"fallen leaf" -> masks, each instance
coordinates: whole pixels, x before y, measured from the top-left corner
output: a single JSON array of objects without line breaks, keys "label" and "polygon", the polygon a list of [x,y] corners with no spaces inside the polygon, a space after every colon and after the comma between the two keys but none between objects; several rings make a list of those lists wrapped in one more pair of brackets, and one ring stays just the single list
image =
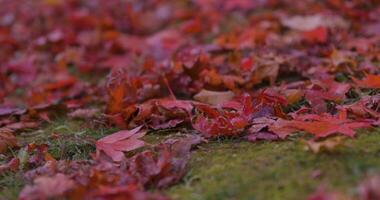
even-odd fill
[{"label": "fallen leaf", "polygon": [[361,182],[358,187],[359,199],[362,200],[371,200],[380,199],[380,193],[379,189],[380,185],[380,177],[379,175],[376,175],[368,177],[362,181]]},{"label": "fallen leaf", "polygon": [[107,136],[100,139],[96,142],[96,146],[97,156],[99,156],[101,152],[103,152],[107,155],[112,158],[113,161],[117,162],[121,161],[124,157],[123,151],[124,152],[126,152],[134,150],[143,147],[145,143],[141,140],[139,139],[145,135],[145,131],[141,131],[142,125],[131,130],[122,130]]},{"label": "fallen leaf", "polygon": [[304,91],[295,89],[290,89],[285,91],[285,96],[288,104],[292,104],[297,102],[301,100],[304,95]]},{"label": "fallen leaf", "polygon": [[193,97],[196,100],[205,103],[213,105],[220,105],[231,100],[234,96],[234,93],[230,91],[225,91],[221,92],[217,91],[212,91],[203,89]]},{"label": "fallen leaf", "polygon": [[268,132],[258,132],[256,133],[247,135],[246,137],[245,135],[245,139],[246,139],[250,142],[255,142],[261,140],[270,141],[274,141],[279,139],[279,138],[276,134]]},{"label": "fallen leaf", "polygon": [[166,197],[157,193],[152,193],[140,190],[136,185],[129,184],[131,185],[113,186],[105,186],[101,185],[94,195],[90,197],[96,199],[126,199],[137,200],[141,199],[154,200],[168,200],[170,199]]},{"label": "fallen leaf", "polygon": [[317,190],[317,191],[307,197],[307,200],[354,200],[354,199],[346,195],[346,194],[334,191],[327,191],[324,186],[320,186]]},{"label": "fallen leaf", "polygon": [[251,124],[248,130],[248,133],[252,134],[257,133],[261,131],[271,125],[275,123],[276,121],[276,120],[271,118],[265,117],[257,117],[259,118],[254,118],[251,122]]},{"label": "fallen leaf", "polygon": [[20,160],[17,158],[12,158],[10,161],[4,164],[0,165],[0,175],[10,170],[10,171],[14,171],[14,172],[18,170],[20,165]]},{"label": "fallen leaf", "polygon": [[325,43],[327,41],[328,33],[328,29],[324,27],[319,27],[309,31],[304,31],[302,34],[304,40],[311,43]]},{"label": "fallen leaf", "polygon": [[336,150],[339,147],[343,145],[343,140],[344,142],[345,137],[340,136],[337,136],[333,137],[329,137],[322,141],[316,141],[312,140],[304,141],[308,148],[310,150],[314,153],[318,153],[324,151],[328,152],[332,152]]},{"label": "fallen leaf", "polygon": [[357,121],[353,121],[344,119],[340,119],[333,117],[317,117],[316,120],[308,121],[295,121],[291,122],[291,126],[300,130],[302,130],[312,134],[318,138],[325,137],[326,137],[335,133],[339,133],[347,136],[352,137],[356,134],[355,133],[354,129],[370,127],[371,123],[370,122],[362,121],[363,122]]},{"label": "fallen leaf", "polygon": [[352,78],[355,83],[358,87],[365,88],[379,89],[380,87],[380,75],[367,74],[362,80],[359,80],[353,77],[354,78]]},{"label": "fallen leaf", "polygon": [[21,130],[37,128],[39,125],[39,123],[35,122],[27,122],[22,121],[20,122],[19,122],[8,124],[0,129],[0,131],[3,130],[11,130],[13,132],[21,131]]},{"label": "fallen leaf", "polygon": [[190,158],[190,152],[191,148],[199,144],[204,141],[199,135],[189,135],[184,138],[174,139],[170,139],[156,146],[155,149],[159,155],[155,156],[151,151],[146,151],[136,155],[130,159],[130,169],[132,174],[140,178],[143,184],[147,186],[154,186],[157,188],[165,188],[181,180],[181,178],[185,175],[186,169],[187,164]]},{"label": "fallen leaf", "polygon": [[292,29],[300,31],[310,31],[319,27],[326,27],[333,28],[337,27],[344,28],[348,28],[348,24],[344,19],[339,16],[328,16],[316,14],[317,15],[299,16],[295,16],[284,18],[281,21],[282,25],[283,25]]},{"label": "fallen leaf", "polygon": [[89,119],[93,118],[99,111],[99,109],[78,109],[68,114],[68,116],[72,118]]},{"label": "fallen leaf", "polygon": [[289,120],[279,119],[273,123],[268,125],[268,130],[274,133],[280,137],[281,139],[285,139],[288,136],[297,131],[297,128],[296,128],[292,125],[292,121]]},{"label": "fallen leaf", "polygon": [[44,199],[56,198],[63,197],[64,194],[75,187],[75,182],[63,174],[59,173],[51,177],[39,177],[34,180],[33,185],[29,185],[23,188],[24,189],[20,192],[19,199],[21,200]]},{"label": "fallen leaf", "polygon": [[5,153],[8,149],[9,148],[17,147],[17,139],[13,134],[11,131],[7,131],[3,129],[4,130],[0,130],[0,154]]},{"label": "fallen leaf", "polygon": [[26,109],[19,108],[13,107],[6,107],[0,106],[0,117],[11,115],[21,115],[26,113]]}]

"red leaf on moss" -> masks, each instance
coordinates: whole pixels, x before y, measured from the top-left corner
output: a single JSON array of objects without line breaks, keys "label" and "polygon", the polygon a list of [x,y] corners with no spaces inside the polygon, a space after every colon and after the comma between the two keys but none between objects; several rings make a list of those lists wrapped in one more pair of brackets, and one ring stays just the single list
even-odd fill
[{"label": "red leaf on moss", "polygon": [[142,126],[137,127],[131,130],[125,130],[119,131],[111,135],[109,135],[101,139],[100,139],[96,142],[97,156],[99,156],[101,151],[102,152],[103,152],[107,155],[113,159],[111,160],[118,162],[122,160],[124,156],[123,152],[126,152],[134,150],[144,146],[145,143],[142,140],[138,139],[145,135],[145,131],[141,131]]},{"label": "red leaf on moss", "polygon": [[370,121],[354,121],[346,118],[346,116],[334,116],[325,114],[323,115],[307,115],[303,117],[303,121],[296,120],[292,121],[290,126],[310,133],[314,135],[318,138],[322,137],[326,137],[335,133],[339,133],[347,136],[352,137],[355,135],[355,129],[360,128],[364,128],[372,126]]}]

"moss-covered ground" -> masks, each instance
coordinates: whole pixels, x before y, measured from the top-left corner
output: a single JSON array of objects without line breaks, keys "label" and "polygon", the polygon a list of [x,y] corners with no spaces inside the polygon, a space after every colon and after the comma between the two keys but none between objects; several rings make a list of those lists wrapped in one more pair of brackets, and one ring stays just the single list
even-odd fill
[{"label": "moss-covered ground", "polygon": [[194,153],[189,172],[182,183],[169,189],[167,193],[175,199],[262,199],[283,200],[304,199],[321,185],[327,189],[336,190],[354,195],[357,183],[368,174],[377,173],[380,169],[380,133],[376,131],[363,131],[356,139],[347,140],[344,146],[331,153],[314,154],[305,150],[305,145],[299,141],[267,142],[253,143],[229,140],[220,142],[215,141],[205,145]]},{"label": "moss-covered ground", "polygon": [[[356,138],[345,140],[344,145],[333,152],[315,154],[306,150],[303,142],[297,137],[284,141],[272,142],[260,142],[252,143],[237,139],[223,139],[213,140],[199,146],[193,153],[189,166],[189,171],[181,183],[162,191],[172,198],[180,200],[195,199],[269,199],[274,200],[279,199],[284,200],[303,199],[323,184],[327,189],[336,190],[353,195],[356,193],[356,185],[366,175],[380,172],[380,130],[374,129],[360,131]],[[89,154],[95,150],[93,141],[117,130],[116,129],[98,128],[85,128],[82,121],[64,120],[59,120],[38,131],[31,131],[19,135],[20,141],[27,143],[33,141],[48,144],[50,153],[57,159],[89,159]],[[17,199],[17,195],[23,185],[21,171],[17,173],[7,173],[0,176],[0,199]],[[174,134],[180,130],[176,130],[169,133],[163,131],[146,135],[145,140],[152,143],[159,141],[171,134]],[[61,139],[50,139],[55,134],[59,134]],[[17,150],[12,153],[17,154]]]}]

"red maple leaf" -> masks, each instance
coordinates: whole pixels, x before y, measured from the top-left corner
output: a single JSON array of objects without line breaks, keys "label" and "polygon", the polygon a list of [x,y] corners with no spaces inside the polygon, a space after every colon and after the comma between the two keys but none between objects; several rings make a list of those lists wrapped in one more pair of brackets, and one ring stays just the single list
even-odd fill
[{"label": "red maple leaf", "polygon": [[131,151],[137,149],[141,147],[145,144],[142,140],[138,139],[145,135],[145,131],[141,131],[142,126],[137,127],[131,130],[125,130],[119,131],[111,135],[109,135],[103,138],[98,140],[96,143],[97,156],[99,156],[101,151],[105,153],[107,155],[112,158],[112,160],[117,162],[122,160],[124,156],[123,152]]},{"label": "red maple leaf", "polygon": [[304,40],[311,43],[325,43],[327,41],[328,31],[326,27],[319,27],[309,31],[304,31],[302,37],[303,35]]},{"label": "red maple leaf", "polygon": [[371,121],[357,121],[359,120],[354,121],[346,118],[345,114],[341,113],[337,116],[329,115],[330,114],[316,115],[312,114],[303,116],[302,119],[305,121],[295,120],[290,123],[290,126],[310,133],[314,135],[318,138],[322,137],[326,137],[333,134],[338,133],[351,137],[355,135],[354,129],[360,128],[371,127]]},{"label": "red maple leaf", "polygon": [[355,79],[357,78],[352,78],[355,83],[358,87],[365,88],[379,89],[380,87],[380,75],[367,74],[366,77],[361,80]]}]

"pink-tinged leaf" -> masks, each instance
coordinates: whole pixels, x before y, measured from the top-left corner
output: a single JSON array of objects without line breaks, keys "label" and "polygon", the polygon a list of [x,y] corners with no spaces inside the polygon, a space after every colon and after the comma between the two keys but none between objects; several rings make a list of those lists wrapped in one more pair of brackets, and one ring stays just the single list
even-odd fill
[{"label": "pink-tinged leaf", "polygon": [[160,200],[169,200],[169,198],[157,193],[152,193],[140,190],[138,189],[140,188],[135,185],[131,185],[113,186],[105,186],[101,185],[94,196],[91,196],[91,198],[98,199],[135,199]]},{"label": "pink-tinged leaf", "polygon": [[272,124],[268,127],[268,130],[274,133],[280,137],[282,139],[284,139],[289,135],[297,131],[297,129],[292,126],[291,123],[292,121],[285,120],[281,119],[278,119],[277,121]]},{"label": "pink-tinged leaf", "polygon": [[26,109],[18,108],[14,107],[10,107],[0,106],[0,117],[11,115],[21,115],[25,113],[26,113]]},{"label": "pink-tinged leaf", "polygon": [[259,132],[245,136],[245,139],[249,141],[250,142],[255,142],[260,140],[271,141],[278,140],[279,138],[278,136],[272,133],[263,131],[264,132]]},{"label": "pink-tinged leaf", "polygon": [[174,120],[170,120],[164,123],[156,124],[151,124],[150,127],[155,130],[166,129],[170,128],[174,128],[175,127],[183,122],[183,120],[173,119]]},{"label": "pink-tinged leaf", "polygon": [[13,131],[14,132],[15,132],[26,129],[30,129],[37,128],[39,125],[39,123],[35,122],[28,122],[20,121],[22,122],[18,122],[10,124],[9,124],[1,128],[1,130],[5,130],[4,129]]},{"label": "pink-tinged leaf", "polygon": [[361,200],[371,200],[380,199],[380,189],[379,191],[380,183],[380,177],[379,175],[375,175],[365,179],[365,180],[361,182],[358,188],[359,198]]},{"label": "pink-tinged leaf", "polygon": [[322,184],[313,194],[312,194],[307,197],[307,200],[354,200],[345,195],[345,194],[333,191],[326,191],[326,190]]},{"label": "pink-tinged leaf", "polygon": [[137,127],[131,130],[125,130],[119,131],[111,135],[105,137],[101,139],[96,142],[97,156],[99,156],[101,151],[105,153],[107,155],[112,158],[113,161],[117,162],[121,161],[124,157],[124,153],[122,152],[126,152],[134,150],[143,147],[145,143],[142,140],[138,139],[142,137],[145,135],[145,131],[141,131],[142,126]]},{"label": "pink-tinged leaf", "polygon": [[190,112],[193,108],[193,106],[191,101],[180,100],[170,99],[160,99],[156,101],[156,105],[164,108],[169,110],[180,109],[185,110],[183,111]]},{"label": "pink-tinged leaf", "polygon": [[69,117],[79,119],[89,119],[95,117],[96,115],[99,111],[99,109],[89,108],[91,109],[78,109],[68,114]]},{"label": "pink-tinged leaf", "polygon": [[63,174],[59,173],[51,177],[44,177],[46,176],[36,178],[33,185],[29,185],[25,187],[24,187],[19,196],[20,200],[43,199],[47,199],[63,197],[64,194],[75,187],[75,182]]}]

